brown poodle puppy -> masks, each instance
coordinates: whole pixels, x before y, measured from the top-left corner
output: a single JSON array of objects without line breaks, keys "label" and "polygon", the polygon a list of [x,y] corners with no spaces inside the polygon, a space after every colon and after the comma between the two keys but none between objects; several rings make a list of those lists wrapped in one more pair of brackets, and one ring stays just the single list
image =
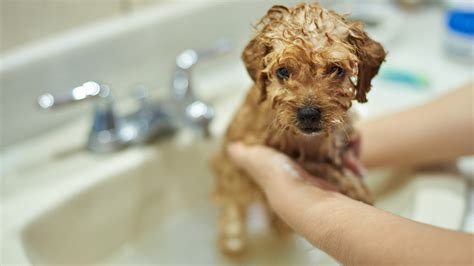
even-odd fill
[{"label": "brown poodle puppy", "polygon": [[[370,38],[364,31],[362,23],[349,21],[337,13],[322,8],[317,4],[300,4],[292,8],[279,5],[273,6],[256,26],[256,33],[243,52],[242,57],[248,72],[254,83],[242,105],[233,119],[227,131],[224,145],[212,160],[211,164],[216,178],[214,199],[222,208],[219,226],[219,246],[227,255],[241,252],[246,247],[246,233],[245,224],[247,207],[254,202],[261,201],[268,207],[262,192],[243,170],[239,169],[230,159],[226,152],[227,143],[241,141],[248,144],[263,144],[274,148],[288,155],[296,161],[307,171],[332,183],[343,193],[355,199],[371,204],[372,200],[370,193],[362,182],[359,164],[356,159],[358,137],[352,126],[353,116],[349,110],[353,101],[366,102],[366,95],[371,86],[371,80],[377,73],[386,53],[381,45]],[[279,232],[285,231],[285,224],[269,210],[271,224]]]}]

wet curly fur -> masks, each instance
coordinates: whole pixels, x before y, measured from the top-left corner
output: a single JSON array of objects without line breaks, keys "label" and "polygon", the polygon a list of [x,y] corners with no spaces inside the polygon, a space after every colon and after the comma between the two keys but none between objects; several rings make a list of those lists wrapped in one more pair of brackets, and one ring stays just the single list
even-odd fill
[{"label": "wet curly fur", "polygon": [[[371,204],[372,198],[357,172],[350,169],[344,162],[345,155],[352,153],[351,146],[357,139],[357,134],[352,126],[352,115],[350,109],[353,100],[360,102],[367,102],[366,95],[371,86],[371,80],[376,74],[385,57],[385,52],[382,46],[370,38],[364,31],[361,23],[348,21],[341,15],[323,8],[316,4],[299,4],[292,8],[276,5],[272,7],[257,25],[255,35],[245,48],[242,55],[243,62],[254,83],[228,128],[222,149],[213,157],[211,164],[215,177],[214,199],[222,208],[219,224],[219,246],[227,254],[240,253],[246,247],[246,212],[249,205],[257,201],[263,202],[267,207],[271,223],[278,232],[286,231],[284,223],[269,209],[263,194],[245,172],[237,167],[230,159],[226,151],[227,143],[241,141],[248,144],[263,144],[279,150],[294,159],[306,170],[314,175],[325,179],[338,187],[341,192],[355,199]],[[298,114],[303,107],[318,111],[317,118],[303,123]],[[283,77],[277,73],[283,68]],[[311,132],[307,132],[308,125]]]}]

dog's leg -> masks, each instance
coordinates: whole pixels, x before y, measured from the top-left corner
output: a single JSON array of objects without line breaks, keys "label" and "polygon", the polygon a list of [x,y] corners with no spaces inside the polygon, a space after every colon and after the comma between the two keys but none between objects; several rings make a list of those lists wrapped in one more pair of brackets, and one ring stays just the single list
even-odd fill
[{"label": "dog's leg", "polygon": [[245,248],[247,244],[246,219],[248,206],[257,199],[261,193],[253,182],[246,173],[237,167],[224,152],[216,155],[212,160],[211,165],[214,172],[215,180],[214,199],[217,204],[222,207],[219,223],[218,236],[218,245],[225,254],[232,255],[236,255],[242,252]]},{"label": "dog's leg", "polygon": [[220,248],[225,254],[232,255],[236,255],[241,253],[245,249],[247,240],[246,239],[246,226],[245,222],[246,214],[246,206],[240,206],[236,203],[231,203],[224,205],[221,211],[221,215],[219,220],[218,239],[218,244]]}]

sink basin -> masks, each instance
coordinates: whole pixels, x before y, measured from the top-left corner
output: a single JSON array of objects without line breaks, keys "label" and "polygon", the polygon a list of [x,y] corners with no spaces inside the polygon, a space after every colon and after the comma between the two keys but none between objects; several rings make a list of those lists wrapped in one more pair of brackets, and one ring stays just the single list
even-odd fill
[{"label": "sink basin", "polygon": [[[177,149],[173,142],[157,146],[155,157],[151,157],[141,166],[112,177],[80,193],[44,214],[25,228],[22,237],[29,259],[35,264],[97,263],[102,264],[136,263],[183,264],[189,263],[221,265],[232,264],[232,260],[222,257],[215,245],[216,232],[217,210],[210,202],[210,191],[212,187],[212,178],[207,166],[207,159],[216,148],[217,141],[213,140],[184,146]],[[294,241],[278,242],[267,234],[263,233],[253,241],[248,254],[238,262],[246,262],[274,264],[278,262],[288,264],[299,262],[309,263],[306,253],[307,248],[302,245],[293,245]]]}]

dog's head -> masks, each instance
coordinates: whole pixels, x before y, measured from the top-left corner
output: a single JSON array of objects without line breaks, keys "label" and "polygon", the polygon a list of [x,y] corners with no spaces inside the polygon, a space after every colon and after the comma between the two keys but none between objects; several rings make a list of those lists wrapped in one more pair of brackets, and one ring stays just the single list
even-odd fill
[{"label": "dog's head", "polygon": [[323,131],[328,132],[343,124],[346,111],[350,108],[352,100],[367,102],[366,95],[371,86],[371,80],[376,74],[385,57],[385,51],[381,45],[368,37],[361,23],[347,21],[344,17],[332,11],[325,10],[317,4],[300,4],[295,7],[273,6],[257,25],[255,36],[245,48],[242,57],[249,74],[256,84],[255,88],[259,90],[259,102],[270,101],[275,113],[275,122],[280,129],[293,129],[297,132],[307,134]]}]

